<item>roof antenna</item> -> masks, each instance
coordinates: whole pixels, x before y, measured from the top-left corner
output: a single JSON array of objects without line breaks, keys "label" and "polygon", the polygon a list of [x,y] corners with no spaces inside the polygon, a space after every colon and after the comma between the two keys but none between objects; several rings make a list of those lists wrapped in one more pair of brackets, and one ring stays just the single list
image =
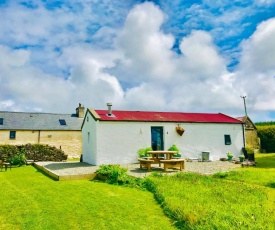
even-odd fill
[{"label": "roof antenna", "polygon": [[245,100],[246,96],[241,96],[239,97],[243,98],[244,103],[245,113],[245,114],[247,118],[247,113],[246,104]]}]

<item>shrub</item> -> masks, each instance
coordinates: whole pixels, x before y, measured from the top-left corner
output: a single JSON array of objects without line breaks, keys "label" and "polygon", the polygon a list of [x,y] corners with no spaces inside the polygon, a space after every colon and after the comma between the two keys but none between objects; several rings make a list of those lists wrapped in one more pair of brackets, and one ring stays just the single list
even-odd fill
[{"label": "shrub", "polygon": [[17,165],[21,166],[26,164],[26,158],[24,153],[19,153],[17,154],[16,154],[9,159],[9,161],[11,164],[12,165]]},{"label": "shrub", "polygon": [[173,157],[181,157],[181,154],[179,153],[179,149],[174,143],[171,147],[170,146],[168,150],[171,151],[175,151],[178,153],[174,154],[173,153]]},{"label": "shrub", "polygon": [[214,174],[213,175],[214,178],[223,178],[221,179],[226,178],[227,178],[229,174],[226,172],[220,172],[222,171],[218,172]]},{"label": "shrub", "polygon": [[110,184],[114,184],[121,185],[129,187],[135,187],[143,189],[147,188],[146,187],[146,180],[139,178],[134,177],[127,174],[127,169],[122,167],[119,165],[112,165],[108,164],[110,165],[101,165],[99,169],[96,170],[96,174],[97,174],[99,179],[103,179],[106,182]]},{"label": "shrub", "polygon": [[67,159],[67,155],[65,155],[64,151],[53,146],[46,145],[40,144],[27,144],[23,146],[22,146],[25,150],[25,154],[27,158],[28,159],[36,161],[60,161],[65,160]]},{"label": "shrub", "polygon": [[246,149],[247,154],[254,154],[254,149],[249,145],[247,145],[245,149]]},{"label": "shrub", "polygon": [[3,157],[6,157],[8,159],[15,155],[15,154],[19,153],[19,152],[16,146],[12,145],[4,144],[5,145],[0,145],[0,151]]},{"label": "shrub", "polygon": [[146,153],[149,151],[152,151],[152,147],[146,147],[144,148],[139,149],[137,153],[138,153],[139,157],[148,157],[151,155]]},{"label": "shrub", "polygon": [[258,134],[259,137],[261,141],[261,150],[264,152],[270,153],[275,152],[275,125],[272,125],[268,126],[257,126]]},{"label": "shrub", "polygon": [[14,162],[19,162],[23,163],[26,159],[30,160],[39,161],[60,161],[65,160],[67,159],[67,155],[60,149],[48,145],[38,144],[29,144],[16,146],[14,145],[10,145],[4,144],[6,145],[0,145],[0,151],[5,158],[10,162],[13,164],[18,164]]}]

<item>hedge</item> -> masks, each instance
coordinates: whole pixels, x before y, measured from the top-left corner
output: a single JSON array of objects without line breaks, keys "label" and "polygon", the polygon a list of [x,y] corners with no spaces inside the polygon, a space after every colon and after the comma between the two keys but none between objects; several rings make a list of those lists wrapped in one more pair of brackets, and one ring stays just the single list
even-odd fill
[{"label": "hedge", "polygon": [[17,145],[13,145],[3,144],[5,145],[0,145],[0,153],[1,153],[3,157],[8,158],[6,159],[12,163],[13,163],[13,161],[17,162],[19,160],[17,159],[22,159],[23,154],[26,160],[43,161],[62,161],[67,159],[67,155],[65,155],[64,151],[55,147],[47,145],[39,144],[33,144]]},{"label": "hedge", "polygon": [[275,152],[275,125],[270,125],[266,126],[257,126],[258,137],[260,138],[261,142],[261,150],[262,152],[273,153]]}]

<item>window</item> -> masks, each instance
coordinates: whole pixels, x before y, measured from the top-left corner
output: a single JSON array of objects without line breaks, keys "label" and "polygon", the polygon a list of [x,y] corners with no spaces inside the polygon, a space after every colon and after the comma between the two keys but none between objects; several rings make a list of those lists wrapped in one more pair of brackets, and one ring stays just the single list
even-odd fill
[{"label": "window", "polygon": [[10,131],[10,139],[16,139],[16,131]]},{"label": "window", "polygon": [[224,135],[225,146],[226,145],[231,145],[231,139],[230,135]]},{"label": "window", "polygon": [[3,125],[3,120],[5,119],[1,118],[0,119],[0,125]]},{"label": "window", "polygon": [[60,125],[66,125],[66,123],[65,119],[59,119]]}]

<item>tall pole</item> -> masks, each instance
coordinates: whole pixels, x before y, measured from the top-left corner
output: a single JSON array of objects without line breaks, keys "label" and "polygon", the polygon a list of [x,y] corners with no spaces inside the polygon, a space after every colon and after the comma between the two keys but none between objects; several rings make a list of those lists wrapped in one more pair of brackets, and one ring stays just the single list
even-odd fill
[{"label": "tall pole", "polygon": [[247,116],[246,102],[245,101],[246,96],[241,96],[239,97],[243,98],[245,111],[245,115]]}]

